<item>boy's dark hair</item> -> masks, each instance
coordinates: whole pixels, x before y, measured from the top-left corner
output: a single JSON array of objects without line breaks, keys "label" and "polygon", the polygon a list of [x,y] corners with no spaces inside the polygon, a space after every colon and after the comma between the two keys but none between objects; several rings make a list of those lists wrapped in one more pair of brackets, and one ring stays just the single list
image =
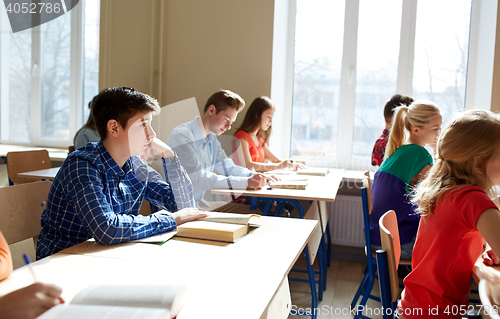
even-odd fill
[{"label": "boy's dark hair", "polygon": [[161,110],[157,101],[157,100],[144,93],[137,91],[133,88],[123,87],[115,87],[102,90],[92,101],[91,110],[93,115],[96,128],[101,138],[101,142],[105,140],[107,136],[107,125],[108,121],[114,119],[124,128],[126,127],[128,120],[140,112],[150,111],[156,114]]},{"label": "boy's dark hair", "polygon": [[404,105],[408,106],[415,100],[411,97],[398,94],[396,94],[392,96],[390,100],[388,100],[384,108],[384,116],[386,123],[390,122],[390,121],[394,114],[394,109],[400,106]]},{"label": "boy's dark hair", "polygon": [[223,111],[228,107],[235,109],[239,112],[245,105],[244,100],[237,94],[231,91],[227,90],[219,90],[212,95],[208,100],[204,108],[204,113],[207,111],[210,105],[214,105],[216,109],[216,115],[221,111]]}]

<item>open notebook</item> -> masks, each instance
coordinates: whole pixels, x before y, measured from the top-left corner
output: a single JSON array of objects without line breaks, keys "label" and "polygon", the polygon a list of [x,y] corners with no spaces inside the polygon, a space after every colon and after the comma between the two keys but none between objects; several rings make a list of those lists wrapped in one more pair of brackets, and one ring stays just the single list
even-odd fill
[{"label": "open notebook", "polygon": [[72,319],[93,319],[97,318],[118,319],[140,318],[157,319],[161,318],[170,319],[176,317],[180,310],[187,300],[188,296],[187,290],[185,285],[94,285],[86,288],[78,293],[69,304],[58,304],[37,318],[42,319],[71,318]]}]

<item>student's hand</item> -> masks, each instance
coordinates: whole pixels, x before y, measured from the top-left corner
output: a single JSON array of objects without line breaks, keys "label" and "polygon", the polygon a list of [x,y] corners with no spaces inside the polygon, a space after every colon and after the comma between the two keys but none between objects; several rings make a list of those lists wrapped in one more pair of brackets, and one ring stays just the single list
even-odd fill
[{"label": "student's hand", "polygon": [[267,180],[267,176],[261,173],[252,173],[252,174],[247,181],[247,189],[251,190],[260,189],[264,186]]},{"label": "student's hand", "polygon": [[278,169],[284,169],[289,168],[293,169],[294,167],[293,161],[289,159],[279,162],[279,164],[277,166]]},{"label": "student's hand", "polygon": [[294,162],[293,165],[293,170],[297,171],[299,169],[303,169],[307,168],[306,165],[305,165],[301,163]]},{"label": "student's hand", "polygon": [[491,266],[500,264],[500,259],[493,251],[488,245],[485,251],[482,256],[483,258],[483,263],[488,266]]},{"label": "student's hand", "polygon": [[266,183],[276,182],[281,180],[280,178],[275,175],[265,175],[266,179]]},{"label": "student's hand", "polygon": [[17,290],[1,297],[0,298],[0,310],[1,318],[6,319],[14,318],[17,319],[32,319],[37,317],[52,307],[60,303],[64,303],[64,300],[60,296],[62,292],[61,288],[55,285],[39,283],[38,282],[28,286]]},{"label": "student's hand", "polygon": [[158,155],[162,157],[163,158],[173,158],[174,156],[174,152],[169,146],[159,139],[155,137],[151,142],[146,150],[145,154],[141,157],[141,159],[146,160],[149,156],[154,155]]},{"label": "student's hand", "polygon": [[178,226],[179,225],[180,225],[187,222],[196,220],[205,217],[209,216],[208,215],[205,211],[201,211],[197,208],[185,208],[183,209],[171,214],[174,218]]}]

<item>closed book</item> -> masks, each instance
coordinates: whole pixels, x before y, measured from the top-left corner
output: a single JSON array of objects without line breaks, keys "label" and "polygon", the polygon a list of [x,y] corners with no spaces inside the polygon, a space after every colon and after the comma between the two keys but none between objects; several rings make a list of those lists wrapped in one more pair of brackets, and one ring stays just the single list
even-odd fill
[{"label": "closed book", "polygon": [[209,216],[206,217],[199,220],[188,222],[181,225],[177,226],[177,236],[181,237],[185,237],[211,240],[227,242],[234,242],[246,234],[247,234],[250,227],[258,227],[259,225],[255,219],[261,216],[254,214],[240,214],[213,212],[208,212]]}]

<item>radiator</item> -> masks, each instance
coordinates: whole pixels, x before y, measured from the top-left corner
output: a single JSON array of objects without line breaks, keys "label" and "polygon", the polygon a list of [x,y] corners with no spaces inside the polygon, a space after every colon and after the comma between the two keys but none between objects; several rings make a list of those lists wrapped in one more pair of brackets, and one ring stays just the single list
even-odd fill
[{"label": "radiator", "polygon": [[336,195],[336,199],[332,205],[329,205],[329,221],[332,240],[332,244],[335,245],[357,247],[365,247],[363,224],[362,203],[361,196]]}]

